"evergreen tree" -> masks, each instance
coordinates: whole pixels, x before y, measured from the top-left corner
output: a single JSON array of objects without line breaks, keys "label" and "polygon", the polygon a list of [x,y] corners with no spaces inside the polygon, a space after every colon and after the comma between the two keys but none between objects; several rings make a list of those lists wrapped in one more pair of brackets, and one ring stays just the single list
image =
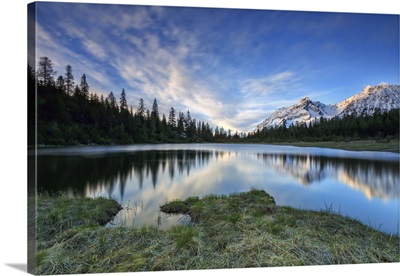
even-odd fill
[{"label": "evergreen tree", "polygon": [[160,122],[158,106],[156,99],[154,99],[151,113],[150,114],[149,126],[150,128],[150,136],[153,142],[158,140],[158,135],[160,132]]},{"label": "evergreen tree", "polygon": [[79,86],[77,85],[76,84],[74,91],[74,96],[77,97],[81,97],[82,96],[82,92]]},{"label": "evergreen tree", "polygon": [[35,72],[33,68],[28,64],[27,77],[28,103],[27,107],[28,107],[27,113],[28,129],[28,145],[35,145],[36,141],[36,137],[35,126],[37,125],[36,118],[36,112],[37,108],[36,103],[36,99],[35,86],[36,88]]},{"label": "evergreen tree", "polygon": [[159,123],[160,118],[159,117],[159,111],[157,102],[156,97],[153,102],[152,110],[151,115],[152,119],[156,122]]},{"label": "evergreen tree", "polygon": [[97,94],[95,93],[91,93],[90,96],[90,102],[95,103],[100,103],[100,100]]},{"label": "evergreen tree", "polygon": [[185,130],[187,131],[189,128],[191,124],[192,120],[191,115],[189,110],[188,109],[186,116],[184,123],[185,121]]},{"label": "evergreen tree", "polygon": [[165,114],[163,114],[162,117],[160,128],[160,133],[161,131],[160,135],[161,141],[166,141],[168,135],[167,130],[168,132],[168,127],[167,120]]},{"label": "evergreen tree", "polygon": [[175,115],[176,117],[175,109],[172,107],[171,106],[168,119],[168,123],[170,126],[173,131],[176,127],[176,120]]},{"label": "evergreen tree", "polygon": [[151,118],[151,114],[149,109],[147,109],[145,115],[146,113],[145,118],[145,120],[148,127],[150,126]]},{"label": "evergreen tree", "polygon": [[81,81],[80,86],[81,92],[83,96],[85,99],[89,99],[89,86],[87,82],[85,74],[83,74],[81,78]]},{"label": "evergreen tree", "polygon": [[210,142],[213,141],[213,130],[208,123],[206,123],[205,128],[205,140]]},{"label": "evergreen tree", "polygon": [[111,91],[108,96],[107,99],[111,108],[117,108],[116,99],[112,91]]},{"label": "evergreen tree", "polygon": [[28,78],[28,84],[30,83],[34,83],[35,81],[35,71],[29,63],[28,64],[27,74]]},{"label": "evergreen tree", "polygon": [[226,139],[226,132],[224,128],[223,127],[222,125],[219,131],[219,134],[221,139]]},{"label": "evergreen tree", "polygon": [[56,87],[61,91],[64,91],[64,87],[65,83],[64,78],[60,75],[57,79],[56,83]]},{"label": "evergreen tree", "polygon": [[65,90],[67,94],[72,95],[73,93],[74,79],[72,72],[72,67],[69,65],[68,64],[65,68]]},{"label": "evergreen tree", "polygon": [[44,86],[48,86],[53,84],[54,82],[53,76],[54,77],[56,73],[53,69],[53,65],[51,60],[47,57],[41,57],[39,61],[38,66],[39,66],[37,72],[39,80]]},{"label": "evergreen tree", "polygon": [[215,131],[214,135],[215,139],[219,139],[220,138],[220,134],[219,127],[217,126],[215,127]]},{"label": "evergreen tree", "polygon": [[185,132],[185,117],[183,112],[179,112],[178,120],[177,124],[177,128],[180,136],[181,135]]},{"label": "evergreen tree", "polygon": [[137,116],[140,118],[144,119],[145,113],[145,107],[144,100],[141,98],[139,101],[137,112]]},{"label": "evergreen tree", "polygon": [[126,97],[126,94],[124,89],[123,88],[121,93],[120,100],[120,110],[127,110],[128,108]]}]

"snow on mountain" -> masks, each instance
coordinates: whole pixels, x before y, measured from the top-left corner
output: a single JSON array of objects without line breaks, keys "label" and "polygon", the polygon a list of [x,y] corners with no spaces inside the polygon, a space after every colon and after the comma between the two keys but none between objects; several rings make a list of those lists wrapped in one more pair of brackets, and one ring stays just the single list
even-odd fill
[{"label": "snow on mountain", "polygon": [[400,108],[400,85],[395,85],[381,84],[374,87],[369,85],[364,88],[361,93],[355,95],[335,105],[338,111],[337,116],[341,117],[345,115],[349,115],[354,113],[357,116],[364,115],[362,114],[372,115],[376,110],[387,111],[394,109]]},{"label": "snow on mountain", "polygon": [[272,114],[256,127],[255,131],[265,128],[279,127],[285,124],[286,128],[299,123],[309,123],[322,117],[326,119],[330,119],[336,116],[341,117],[346,115],[355,114],[356,116],[367,115],[372,115],[376,110],[385,111],[400,108],[400,85],[380,84],[376,86],[367,86],[359,93],[337,104],[326,105],[318,101],[312,101],[307,97],[303,98],[298,102],[292,106],[280,108],[274,112]]}]

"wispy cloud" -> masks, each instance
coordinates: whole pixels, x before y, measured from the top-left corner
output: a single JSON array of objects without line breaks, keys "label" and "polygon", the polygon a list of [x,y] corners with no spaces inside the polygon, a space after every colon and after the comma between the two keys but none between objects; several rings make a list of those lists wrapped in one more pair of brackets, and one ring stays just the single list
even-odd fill
[{"label": "wispy cloud", "polygon": [[264,77],[260,78],[252,79],[248,79],[243,81],[241,87],[241,94],[249,96],[262,96],[275,95],[283,93],[287,93],[297,85],[301,78],[290,71],[285,71],[272,75],[268,75]]},{"label": "wispy cloud", "polygon": [[[348,76],[352,73],[351,83],[358,81],[373,83],[370,78],[388,79],[395,75],[386,68],[399,68],[389,57],[398,55],[398,47],[384,48],[384,44],[375,45],[381,35],[379,24],[389,25],[390,21],[375,20],[373,26],[377,38],[361,45],[356,41],[362,41],[369,22],[365,16],[330,15],[288,12],[160,7],[150,6],[71,4],[62,3],[41,3],[37,34],[38,56],[48,56],[54,63],[59,74],[63,74],[66,65],[70,64],[73,68],[76,82],[82,73],[86,74],[92,92],[107,94],[111,91],[118,97],[122,88],[126,90],[128,103],[135,108],[141,97],[150,109],[154,97],[158,101],[161,113],[167,114],[171,106],[180,111],[190,110],[194,117],[212,124],[236,130],[250,131],[253,127],[278,108],[292,104],[303,96],[322,95],[321,101],[334,102],[333,94],[341,100],[347,97],[335,94],[353,94]],[[382,53],[382,58],[369,59],[367,53]],[[375,66],[364,66],[371,60]],[[336,88],[327,89],[328,84]],[[336,85],[339,80],[345,84]]]},{"label": "wispy cloud", "polygon": [[[271,108],[264,97],[283,93],[300,79],[291,71],[285,71],[260,78],[251,78],[244,80],[227,80],[241,71],[236,67],[222,64],[222,58],[209,49],[204,38],[209,39],[205,34],[205,30],[191,31],[169,20],[161,29],[153,29],[151,12],[158,14],[157,20],[163,21],[163,10],[151,11],[141,7],[132,11],[113,8],[112,14],[95,14],[98,19],[97,25],[81,26],[71,20],[60,22],[58,34],[52,34],[43,29],[40,37],[42,53],[48,55],[63,66],[74,61],[73,67],[76,72],[86,72],[89,80],[93,82],[92,91],[106,95],[112,90],[118,98],[119,89],[125,88],[129,104],[136,107],[139,98],[144,98],[149,109],[154,98],[158,100],[161,113],[167,114],[171,106],[182,111],[190,110],[193,116],[214,125],[223,126],[228,129],[249,131],[254,122],[264,118],[266,110]],[[66,44],[58,43],[54,39],[60,32],[79,45],[84,52],[72,51]],[[110,29],[110,25],[113,31],[106,33],[96,31],[97,28]],[[234,44],[243,46],[245,39],[236,39]],[[94,15],[86,16],[87,22],[95,22]],[[216,34],[209,33],[211,38]]]},{"label": "wispy cloud", "polygon": [[292,71],[288,70],[273,74],[268,74],[259,78],[250,78],[239,81],[239,93],[241,97],[238,100],[236,106],[236,112],[232,119],[237,123],[235,125],[237,129],[242,129],[246,131],[250,131],[254,129],[256,125],[266,118],[267,116],[278,108],[292,104],[297,101],[299,96],[304,92],[304,88],[301,83],[302,76]]},{"label": "wispy cloud", "polygon": [[80,54],[65,46],[54,38],[54,35],[44,29],[40,24],[36,24],[37,32],[37,58],[44,56],[46,56],[50,58],[54,64],[58,75],[64,75],[65,71],[65,66],[69,64],[72,65],[75,83],[79,85],[81,74],[86,74],[92,92],[106,95],[109,93],[110,89],[114,85],[106,71],[99,63],[92,62],[92,60],[85,56]]}]

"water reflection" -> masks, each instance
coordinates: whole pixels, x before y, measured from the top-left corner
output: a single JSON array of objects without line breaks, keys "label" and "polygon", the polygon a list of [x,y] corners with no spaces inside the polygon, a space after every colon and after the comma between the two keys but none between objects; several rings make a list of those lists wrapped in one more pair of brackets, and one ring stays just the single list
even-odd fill
[{"label": "water reflection", "polygon": [[111,196],[117,183],[119,187],[119,196],[123,199],[127,183],[137,183],[141,190],[146,179],[150,179],[154,190],[159,182],[158,175],[160,171],[164,176],[166,169],[171,182],[176,175],[185,175],[188,177],[192,168],[199,168],[206,165],[213,154],[218,160],[219,152],[189,150],[171,151],[152,151],[142,151],[131,153],[127,153],[81,156],[54,156],[38,155],[38,185],[45,190],[53,192],[62,191],[67,194],[73,194],[79,196],[88,196],[88,191],[108,191],[107,194]]},{"label": "water reflection", "polygon": [[362,191],[366,197],[370,199],[374,197],[385,200],[392,199],[399,199],[400,190],[399,185],[400,181],[399,176],[399,164],[395,162],[385,162],[370,160],[366,160],[343,158],[334,158],[322,156],[277,154],[257,154],[257,157],[262,159],[268,166],[283,175],[289,174],[295,178],[305,186],[320,182],[326,178],[334,178],[354,189]]},{"label": "water reflection", "polygon": [[134,225],[151,224],[166,228],[185,218],[168,217],[158,212],[159,206],[169,200],[191,196],[203,196],[210,193],[219,194],[247,191],[252,187],[264,189],[274,196],[278,204],[322,210],[325,203],[334,203],[340,206],[343,213],[374,225],[384,224],[388,232],[398,232],[399,173],[399,161],[391,155],[388,162],[381,157],[377,159],[350,158],[339,151],[332,156],[327,156],[325,149],[319,156],[314,150],[302,149],[297,151],[291,147],[269,148],[261,145],[255,146],[217,145],[170,146],[165,145],[155,149],[120,148],[117,152],[114,147],[104,148],[63,149],[62,152],[55,150],[47,150],[37,155],[37,176],[39,189],[56,192],[62,191],[66,194],[85,197],[108,196],[116,198],[124,207],[113,223],[117,225]]}]

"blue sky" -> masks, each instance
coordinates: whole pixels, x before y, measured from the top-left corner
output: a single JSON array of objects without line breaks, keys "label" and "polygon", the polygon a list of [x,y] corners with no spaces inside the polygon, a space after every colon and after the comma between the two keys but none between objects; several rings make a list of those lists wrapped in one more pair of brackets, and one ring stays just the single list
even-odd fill
[{"label": "blue sky", "polygon": [[37,57],[46,56],[52,60],[59,75],[63,75],[67,64],[72,66],[76,83],[85,72],[92,92],[107,95],[111,90],[118,99],[123,87],[126,92],[129,105],[136,109],[140,98],[144,99],[147,108],[151,109],[153,99],[156,98],[161,112],[167,115],[171,106],[180,111],[190,110],[192,117],[232,130],[249,132],[276,109],[295,103],[304,96],[329,104],[339,102],[359,92],[367,85],[376,85],[382,82],[399,84],[399,15],[374,15],[370,14],[223,9],[122,5],[59,3],[39,2],[37,8],[36,36],[37,48]]}]

